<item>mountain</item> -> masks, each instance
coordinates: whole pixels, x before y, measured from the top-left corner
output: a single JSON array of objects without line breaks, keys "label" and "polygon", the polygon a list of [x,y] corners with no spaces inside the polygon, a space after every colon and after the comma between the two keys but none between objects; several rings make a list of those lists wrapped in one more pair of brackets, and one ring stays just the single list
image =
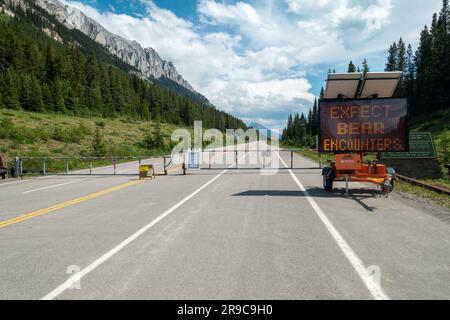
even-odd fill
[{"label": "mountain", "polygon": [[266,130],[267,134],[267,138],[271,141],[272,137],[276,138],[275,137],[281,138],[280,137],[279,133],[276,132],[258,123],[254,122],[248,125],[249,128],[252,128],[257,130],[260,131]]},{"label": "mountain", "polygon": [[[90,18],[76,8],[63,4],[57,0],[34,0],[34,4],[40,7],[50,14],[60,23],[71,30],[78,30],[105,48],[111,54],[133,68],[133,72],[138,73],[139,76],[153,82],[156,82],[169,89],[183,95],[192,97],[205,103],[209,103],[207,99],[195,90],[177,71],[172,62],[163,60],[153,48],[143,48],[140,44],[135,41],[131,41],[110,32],[96,21]],[[30,5],[29,0],[8,0],[14,4],[29,7]]]},{"label": "mountain", "polygon": [[246,128],[245,124],[239,119],[219,110],[209,103],[178,91],[193,92],[162,75],[158,81],[152,81],[133,66],[129,65],[108,51],[106,47],[93,40],[78,29],[71,29],[60,23],[58,19],[36,4],[35,0],[0,0],[0,109],[21,110],[35,112],[56,113],[62,115],[85,117],[119,118],[123,121],[147,120],[184,126],[192,126],[195,120],[203,121],[204,127],[222,129]]}]

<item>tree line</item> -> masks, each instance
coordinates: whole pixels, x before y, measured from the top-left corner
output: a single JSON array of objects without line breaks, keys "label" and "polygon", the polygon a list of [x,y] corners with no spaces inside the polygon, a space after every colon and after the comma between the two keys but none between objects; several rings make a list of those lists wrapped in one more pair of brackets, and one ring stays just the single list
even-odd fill
[{"label": "tree line", "polygon": [[390,46],[385,71],[403,71],[404,75],[396,93],[397,96],[404,96],[408,98],[411,116],[417,116],[426,115],[441,110],[450,109],[450,13],[449,0],[443,0],[443,4],[439,14],[435,13],[432,18],[431,27],[425,26],[420,35],[420,40],[418,49],[414,52],[411,44],[406,45],[402,38]]},{"label": "tree line", "polygon": [[[443,0],[442,8],[439,14],[435,13],[432,19],[431,27],[425,26],[421,34],[418,49],[414,52],[411,44],[407,45],[402,38],[389,47],[385,71],[403,71],[403,77],[395,93],[395,97],[408,97],[410,115],[415,117],[450,108],[450,13],[449,0]],[[304,114],[289,115],[287,127],[283,130],[282,139],[283,143],[300,146],[311,146],[315,144],[314,138],[319,132],[319,116],[316,99],[306,118]],[[361,66],[357,66],[350,60],[347,73],[360,72],[366,73],[371,71],[366,58],[364,59]],[[324,95],[324,88],[321,89],[320,100]],[[336,73],[335,69],[329,69],[328,73]]]},{"label": "tree line", "polygon": [[[313,147],[315,143],[315,137],[318,133],[319,129],[319,123],[318,102],[316,98],[313,106],[306,117],[304,113],[289,114],[287,125],[283,132],[282,131],[281,141],[283,144],[299,146],[304,146]],[[323,97],[323,87],[321,95]]]},{"label": "tree line", "polygon": [[196,120],[202,120],[204,126],[224,130],[230,128],[246,128],[245,124],[239,119],[217,109],[213,106],[176,93],[149,82],[118,67],[100,60],[95,50],[88,52],[76,42],[62,44],[49,37],[36,26],[43,25],[35,13],[26,11],[12,18],[0,13],[0,108],[4,108],[37,112],[52,112],[62,114],[81,116],[121,117],[139,120],[153,120],[189,126]]}]

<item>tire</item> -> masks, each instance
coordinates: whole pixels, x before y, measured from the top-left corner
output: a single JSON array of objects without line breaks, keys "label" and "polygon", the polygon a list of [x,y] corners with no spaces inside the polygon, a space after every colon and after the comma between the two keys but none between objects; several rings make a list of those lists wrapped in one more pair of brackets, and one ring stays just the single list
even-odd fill
[{"label": "tire", "polygon": [[333,188],[333,179],[329,177],[325,176],[323,176],[323,182],[324,190],[328,192],[332,192]]},{"label": "tire", "polygon": [[383,184],[382,187],[382,191],[385,195],[386,194],[393,192],[394,190],[395,185],[394,180],[391,180],[389,185],[387,185]]}]

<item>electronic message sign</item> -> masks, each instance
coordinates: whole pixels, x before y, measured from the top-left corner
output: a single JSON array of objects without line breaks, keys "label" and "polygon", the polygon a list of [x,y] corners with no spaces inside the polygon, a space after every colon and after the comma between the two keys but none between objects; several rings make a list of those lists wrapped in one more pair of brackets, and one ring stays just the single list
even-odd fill
[{"label": "electronic message sign", "polygon": [[408,142],[407,117],[407,99],[387,98],[389,99],[321,100],[319,107],[320,121],[319,144],[319,151],[336,153],[345,152],[401,152],[408,151],[409,146]]}]

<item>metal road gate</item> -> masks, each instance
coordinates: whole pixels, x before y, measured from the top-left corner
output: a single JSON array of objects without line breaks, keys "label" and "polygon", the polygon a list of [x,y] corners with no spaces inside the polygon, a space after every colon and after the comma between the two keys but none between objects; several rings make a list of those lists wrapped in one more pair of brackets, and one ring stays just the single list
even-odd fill
[{"label": "metal road gate", "polygon": [[[193,170],[197,169],[202,170],[227,169],[234,170],[249,170],[272,169],[280,170],[291,169],[311,169],[300,165],[300,161],[295,155],[296,152],[305,151],[300,149],[296,149],[288,150],[284,149],[276,150],[247,150],[243,149],[235,150],[215,150],[190,151],[187,153],[186,160],[188,170]],[[198,159],[200,163],[192,163],[192,159]],[[321,160],[319,165],[313,169],[317,169],[322,167]],[[280,161],[280,156],[284,160]],[[283,164],[286,163],[287,167]]]},{"label": "metal road gate", "polygon": [[[13,176],[17,177],[21,177],[25,175],[73,175],[77,176],[90,175],[139,175],[139,166],[142,164],[151,164],[155,169],[155,175],[167,175],[168,169],[172,164],[172,156],[154,157],[131,156],[123,157],[114,157],[16,157],[14,166],[12,169]],[[135,162],[135,166],[131,169],[125,170],[121,170],[120,165]]]}]

